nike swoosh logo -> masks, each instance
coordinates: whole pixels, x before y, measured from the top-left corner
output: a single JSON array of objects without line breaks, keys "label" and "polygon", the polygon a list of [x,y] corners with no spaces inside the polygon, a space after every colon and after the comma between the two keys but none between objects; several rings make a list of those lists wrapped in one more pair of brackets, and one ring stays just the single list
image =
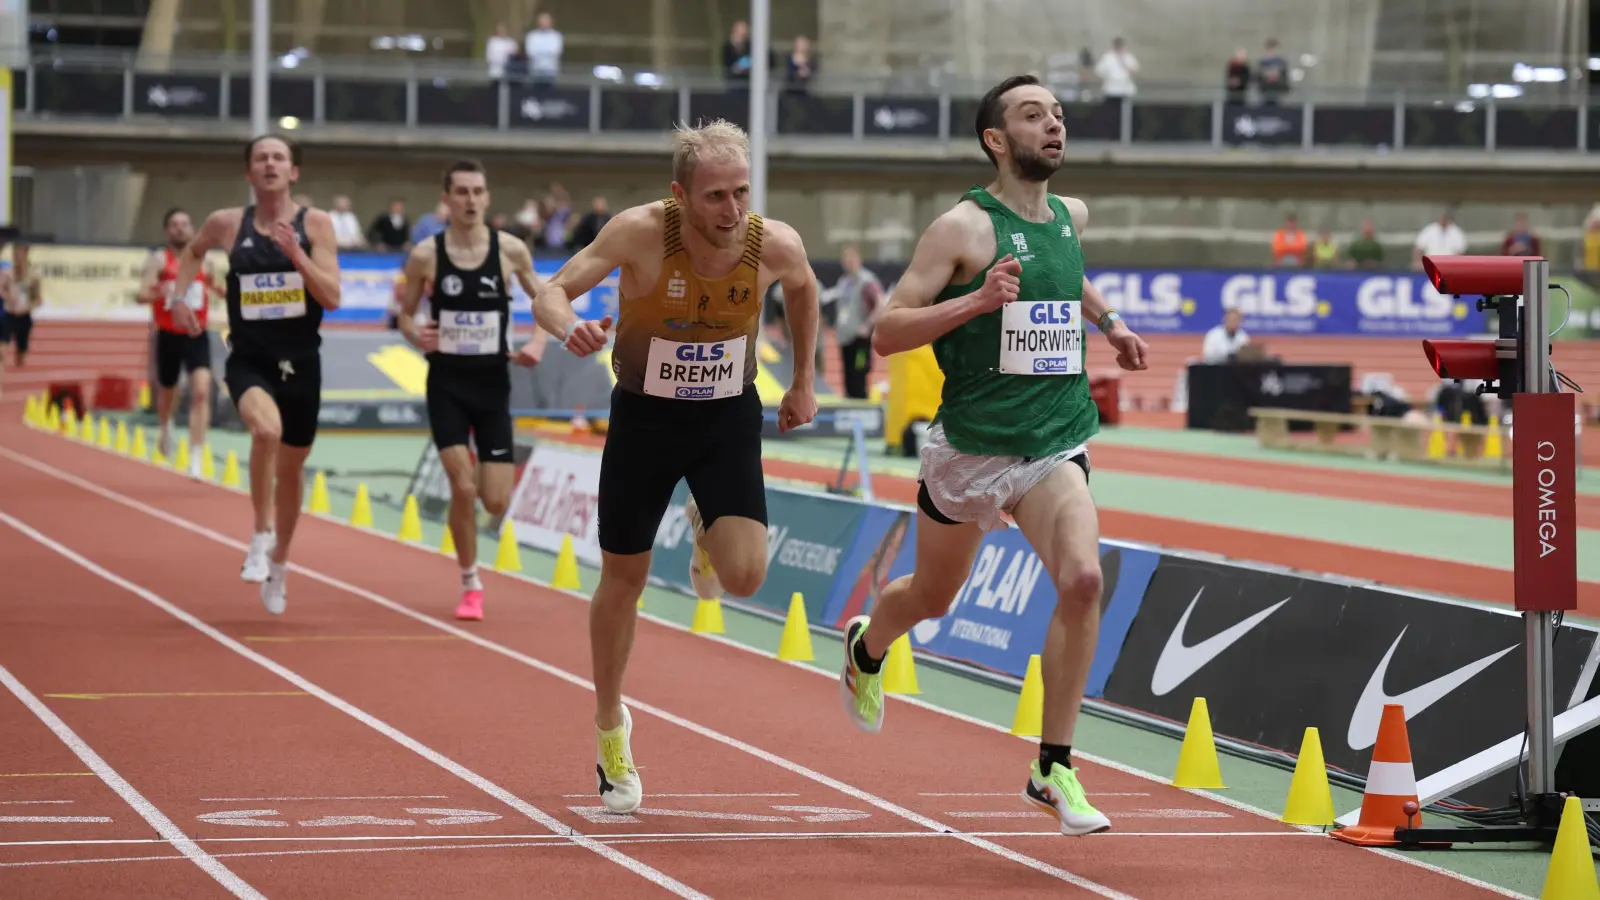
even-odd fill
[{"label": "nike swoosh logo", "polygon": [[1384,706],[1388,704],[1401,704],[1407,721],[1437,702],[1504,656],[1516,649],[1517,644],[1485,657],[1398,695],[1389,695],[1383,687],[1388,667],[1407,630],[1403,628],[1382,659],[1367,683],[1355,707],[1347,734],[1347,743],[1352,750],[1363,750],[1375,744]]},{"label": "nike swoosh logo", "polygon": [[1155,665],[1151,681],[1151,690],[1154,696],[1163,696],[1176,688],[1291,599],[1287,598],[1192,646],[1184,645],[1183,637],[1187,624],[1203,592],[1202,587],[1196,594],[1169,637]]}]

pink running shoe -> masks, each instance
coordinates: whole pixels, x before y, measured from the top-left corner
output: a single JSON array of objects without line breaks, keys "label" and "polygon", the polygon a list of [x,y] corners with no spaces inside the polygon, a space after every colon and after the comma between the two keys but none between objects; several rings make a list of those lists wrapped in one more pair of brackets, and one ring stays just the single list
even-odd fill
[{"label": "pink running shoe", "polygon": [[464,593],[460,604],[455,611],[455,617],[459,620],[469,620],[478,621],[483,619],[483,612],[484,592],[480,590],[469,590]]}]

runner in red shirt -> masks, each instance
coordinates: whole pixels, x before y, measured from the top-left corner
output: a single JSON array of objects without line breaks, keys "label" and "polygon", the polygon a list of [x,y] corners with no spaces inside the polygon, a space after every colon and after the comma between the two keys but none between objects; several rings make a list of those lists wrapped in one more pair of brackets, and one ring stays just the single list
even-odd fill
[{"label": "runner in red shirt", "polygon": [[138,301],[151,305],[156,333],[157,384],[156,403],[160,429],[159,451],[170,460],[173,452],[171,425],[181,370],[189,373],[191,392],[189,431],[192,452],[189,475],[199,478],[210,418],[212,376],[209,331],[192,336],[173,322],[172,305],[184,302],[193,309],[203,329],[207,325],[209,296],[222,296],[209,262],[202,273],[183,291],[174,284],[180,255],[195,234],[191,218],[183,209],[173,208],[163,218],[169,246],[153,251],[144,266]]}]

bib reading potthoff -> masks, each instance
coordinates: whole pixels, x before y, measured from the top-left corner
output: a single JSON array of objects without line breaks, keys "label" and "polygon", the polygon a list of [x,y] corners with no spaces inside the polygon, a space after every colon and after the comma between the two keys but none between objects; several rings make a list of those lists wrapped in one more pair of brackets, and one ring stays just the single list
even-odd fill
[{"label": "bib reading potthoff", "polygon": [[440,310],[438,322],[438,348],[441,353],[453,355],[474,356],[497,354],[500,350],[501,316],[495,311]]},{"label": "bib reading potthoff", "polygon": [[241,313],[245,320],[272,320],[304,317],[306,313],[306,296],[302,277],[298,272],[246,274],[239,276]]},{"label": "bib reading potthoff", "polygon": [[742,335],[727,341],[697,343],[677,343],[652,336],[644,388],[646,394],[688,400],[708,400],[740,395],[743,391],[744,363],[747,337]]},{"label": "bib reading potthoff", "polygon": [[1000,354],[1000,371],[1004,374],[1031,375],[1062,375],[1081,374],[1083,361],[1081,301],[1014,301],[1003,305]]}]

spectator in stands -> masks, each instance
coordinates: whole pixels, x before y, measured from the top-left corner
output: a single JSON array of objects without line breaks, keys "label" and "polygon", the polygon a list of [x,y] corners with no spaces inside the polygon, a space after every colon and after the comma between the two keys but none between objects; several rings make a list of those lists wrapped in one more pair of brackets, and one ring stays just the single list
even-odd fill
[{"label": "spectator in stands", "polygon": [[1329,229],[1323,228],[1318,234],[1310,249],[1311,263],[1312,267],[1318,269],[1332,269],[1340,267],[1340,252],[1338,244]]},{"label": "spectator in stands", "polygon": [[528,243],[532,244],[542,232],[544,218],[540,208],[540,202],[533,198],[526,198],[523,206],[517,213],[509,230],[520,239]]},{"label": "spectator in stands", "polygon": [[565,249],[571,217],[570,201],[564,190],[558,185],[551,185],[552,189],[543,202],[544,220],[542,231],[536,246],[552,250]]},{"label": "spectator in stands", "polygon": [[1239,349],[1250,343],[1250,337],[1242,327],[1242,315],[1237,308],[1226,309],[1223,323],[1210,329],[1203,338],[1202,361],[1209,364],[1229,362]]},{"label": "spectator in stands", "polygon": [[547,12],[538,14],[536,28],[528,32],[525,38],[525,51],[528,61],[528,72],[536,82],[546,84],[553,83],[559,74],[564,45],[562,33],[553,28],[553,17]]},{"label": "spectator in stands", "polygon": [[1590,216],[1586,222],[1583,238],[1582,254],[1583,268],[1589,271],[1600,271],[1600,216]]},{"label": "spectator in stands", "polygon": [[367,245],[360,222],[352,210],[350,197],[343,195],[335,195],[330,213],[337,246],[341,249],[361,249]]},{"label": "spectator in stands", "polygon": [[592,243],[600,231],[611,218],[606,198],[602,196],[595,196],[592,201],[591,210],[582,217],[568,235],[567,247],[570,252],[575,253]]},{"label": "spectator in stands", "polygon": [[854,399],[868,399],[867,385],[872,363],[871,339],[876,315],[882,305],[884,293],[881,283],[874,273],[864,268],[859,251],[855,246],[846,245],[841,252],[842,276],[831,292],[836,298],[835,336],[841,355],[845,396]]},{"label": "spectator in stands", "polygon": [[1437,221],[1431,222],[1420,230],[1414,242],[1412,257],[1412,269],[1423,270],[1422,260],[1424,256],[1435,255],[1458,255],[1465,254],[1467,250],[1467,242],[1463,231],[1453,220],[1453,215],[1449,209],[1442,213]]},{"label": "spectator in stands", "polygon": [[1290,213],[1285,216],[1284,225],[1274,233],[1272,241],[1272,253],[1275,266],[1302,267],[1306,264],[1308,249],[1308,238],[1304,231],[1300,229],[1296,214]]},{"label": "spectator in stands", "polygon": [[1226,98],[1228,103],[1245,103],[1251,76],[1250,64],[1247,51],[1241,47],[1235,50],[1228,63],[1225,80]]},{"label": "spectator in stands", "polygon": [[1542,256],[1540,237],[1530,227],[1528,216],[1522,212],[1514,216],[1513,225],[1502,240],[1501,255],[1512,256]]},{"label": "spectator in stands", "polygon": [[380,252],[402,252],[410,250],[410,222],[405,210],[405,200],[397,198],[391,200],[388,212],[375,217],[368,228],[368,241],[372,248]]},{"label": "spectator in stands", "polygon": [[1360,235],[1351,242],[1346,249],[1346,258],[1352,267],[1367,269],[1377,269],[1382,267],[1384,254],[1383,247],[1376,237],[1375,224],[1371,219],[1364,219],[1362,225]]},{"label": "spectator in stands", "polygon": [[292,196],[293,203],[303,207],[310,208],[315,207],[315,203],[314,199],[311,195],[304,193],[299,193]]},{"label": "spectator in stands", "polygon": [[432,238],[437,234],[445,230],[448,224],[448,207],[442,200],[432,211],[419,218],[410,235],[410,243],[414,246]]},{"label": "spectator in stands", "polygon": [[503,212],[497,212],[492,215],[489,220],[489,227],[497,231],[508,231],[508,216]]},{"label": "spectator in stands", "polygon": [[748,24],[743,20],[736,20],[731,27],[729,39],[725,43],[722,50],[722,59],[725,77],[730,84],[742,86],[748,83],[752,64],[749,42]]},{"label": "spectator in stands", "polygon": [[1102,84],[1102,93],[1109,98],[1130,98],[1136,94],[1136,86],[1135,77],[1140,69],[1137,59],[1125,49],[1125,40],[1117,36],[1112,42],[1111,49],[1101,56],[1095,67],[1095,71]]},{"label": "spectator in stands", "polygon": [[1290,89],[1290,73],[1288,63],[1279,50],[1279,44],[1276,38],[1268,38],[1264,45],[1264,51],[1257,65],[1257,79],[1262,101],[1267,104],[1276,104]]},{"label": "spectator in stands", "polygon": [[485,47],[485,57],[489,78],[497,80],[505,76],[507,63],[516,54],[518,47],[517,41],[510,35],[507,23],[503,21],[497,23],[494,33],[487,39]]},{"label": "spectator in stands", "polygon": [[815,62],[811,52],[809,38],[803,34],[795,38],[793,47],[787,59],[786,74],[786,90],[796,93],[804,93],[808,88],[815,73]]}]

